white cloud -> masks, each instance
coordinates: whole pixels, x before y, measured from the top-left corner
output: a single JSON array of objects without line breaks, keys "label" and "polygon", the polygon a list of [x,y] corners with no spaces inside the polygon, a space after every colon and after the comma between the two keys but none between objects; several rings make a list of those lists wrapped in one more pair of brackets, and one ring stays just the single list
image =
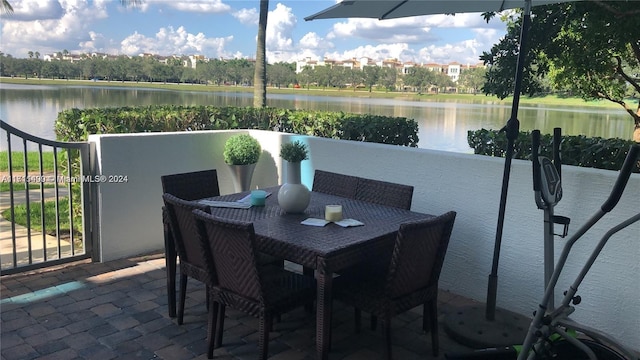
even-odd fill
[{"label": "white cloud", "polygon": [[330,39],[342,39],[357,38],[384,43],[393,43],[398,41],[407,42],[416,42],[428,40],[433,40],[430,32],[430,28],[422,23],[416,22],[414,18],[397,19],[380,21],[373,19],[349,19],[345,22],[340,22],[335,24],[327,36]]},{"label": "white cloud", "polygon": [[91,53],[92,52],[105,52],[104,49],[107,48],[107,41],[102,34],[99,34],[92,31],[89,32],[90,40],[88,41],[80,42],[80,48],[85,52]]},{"label": "white cloud", "polygon": [[292,13],[292,9],[278,2],[275,9],[269,12],[267,25],[266,38],[266,46],[267,58],[269,62],[276,62],[283,61],[290,62],[296,60],[298,51],[293,40],[293,32],[297,24],[297,17]]},{"label": "white cloud", "polygon": [[[268,16],[266,35],[266,54],[268,62],[291,61],[296,58],[296,46],[293,40],[293,33],[297,24],[297,19],[290,8],[278,2],[274,10],[269,11]],[[246,8],[231,13],[241,24],[258,28],[259,14],[256,8],[247,9]],[[250,57],[256,56],[252,50]]]},{"label": "white cloud", "polygon": [[[291,61],[308,57],[319,59],[326,57],[337,59],[368,57],[378,60],[389,58],[396,58],[402,61],[429,62],[440,62],[445,63],[456,61],[463,63],[477,63],[479,54],[496,42],[497,29],[504,26],[499,21],[497,26],[486,23],[480,14],[435,15],[386,20],[350,18],[335,23],[324,37],[316,32],[306,33],[296,45],[289,35],[296,25],[278,21],[279,20],[292,18],[293,14],[283,11],[280,18],[274,21],[275,25],[289,31],[279,32],[268,32],[267,52],[269,61]],[[458,37],[448,42],[446,32],[441,29],[467,29],[465,38]],[[369,44],[360,46],[351,45],[354,39],[360,39]],[[274,19],[270,12],[269,23]],[[335,50],[339,47],[346,50]]]},{"label": "white cloud", "polygon": [[417,43],[433,42],[438,40],[438,37],[432,34],[434,28],[482,28],[486,29],[488,26],[483,19],[480,14],[458,14],[454,16],[450,15],[437,15],[410,17],[397,19],[386,20],[351,18],[345,21],[334,24],[332,30],[328,33],[327,38],[332,39],[347,39],[353,37],[381,43],[394,43],[398,42]]},{"label": "white cloud", "polygon": [[148,53],[172,55],[204,54],[209,57],[229,57],[229,55],[225,50],[225,46],[233,40],[233,36],[218,38],[207,38],[203,33],[193,34],[189,33],[186,28],[181,26],[177,29],[170,27],[161,28],[155,35],[155,37],[147,37],[137,32],[124,39],[121,43],[121,49],[122,53],[130,55],[137,55],[141,53]]},{"label": "white cloud", "polygon": [[456,61],[465,64],[475,64],[479,62],[477,54],[471,43],[463,43],[455,45],[449,44],[442,46],[434,46],[432,45],[419,50],[416,62],[425,63],[431,62],[436,63],[447,63],[452,61]]},{"label": "white cloud", "polygon": [[421,22],[425,22],[429,27],[450,28],[478,28],[497,27],[501,27],[501,22],[497,21],[492,21],[488,25],[480,13],[459,13],[461,14],[449,15],[443,15],[445,14],[424,16],[413,18],[414,19]]},{"label": "white cloud", "polygon": [[225,56],[225,58],[241,59],[246,57],[242,52],[238,51],[229,56]]},{"label": "white cloud", "polygon": [[142,53],[148,52],[148,48],[143,48],[147,38],[145,36],[136,32],[124,39],[121,43],[121,48],[124,54],[135,55]]},{"label": "white cloud", "polygon": [[335,47],[333,43],[321,37],[314,32],[311,32],[306,34],[300,39],[299,44],[299,49],[319,50],[328,49]]},{"label": "white cloud", "polygon": [[483,29],[479,28],[472,31],[476,34],[476,40],[481,44],[489,47],[498,42],[499,39],[504,36],[505,31],[499,31],[496,29]]},{"label": "white cloud", "polygon": [[203,13],[222,13],[227,12],[231,9],[229,5],[225,4],[220,0],[194,0],[178,1],[156,0],[145,0],[154,3],[161,3],[174,9],[178,11],[190,12]]},{"label": "white cloud", "polygon": [[252,25],[257,26],[259,20],[259,16],[258,11],[254,8],[249,9],[242,9],[232,13],[232,14],[238,21],[244,25]]},{"label": "white cloud", "polygon": [[443,45],[429,45],[418,50],[417,57],[415,61],[420,62],[425,62],[448,63],[454,61],[464,64],[476,64],[480,62],[479,56],[485,51],[489,50],[493,44],[497,43],[501,35],[494,29],[476,29],[471,32],[474,34],[473,38]]},{"label": "white cloud", "polygon": [[14,9],[15,13],[9,18],[3,19],[2,32],[2,51],[21,58],[29,51],[38,51],[43,54],[49,52],[57,52],[64,48],[75,49],[80,42],[91,41],[91,36],[88,30],[90,23],[84,19],[101,19],[106,17],[105,1],[97,1],[91,2],[84,0],[30,1],[16,3]]},{"label": "white cloud", "polygon": [[292,50],[293,46],[292,34],[297,22],[297,20],[291,9],[279,3],[278,3],[273,11],[270,11],[268,17],[266,37],[266,46],[268,50],[275,51]]},{"label": "white cloud", "polygon": [[[339,59],[364,56],[376,59],[391,58],[397,58],[404,61],[448,63],[454,61],[474,64],[479,62],[479,55],[490,48],[498,39],[500,33],[504,33],[504,24],[498,21],[493,21],[487,24],[480,14],[476,13],[469,14],[445,15],[435,15],[386,20],[352,18],[334,24],[326,36],[338,46],[343,47],[356,37],[374,45],[361,46],[352,50],[328,52],[324,56],[334,56]],[[455,39],[448,39],[447,31],[456,30]],[[462,29],[467,30],[463,38],[460,34]],[[416,45],[423,46],[419,49]]]},{"label": "white cloud", "polygon": [[[255,37],[258,18],[257,1],[233,2],[229,0],[144,0],[135,6],[123,6],[116,0],[16,0],[12,4],[15,11],[11,17],[2,15],[0,51],[18,57],[25,57],[30,50],[46,54],[64,50],[136,55],[143,52],[166,55],[175,54],[202,54],[209,57],[255,57]],[[380,21],[373,19],[350,19],[326,24],[327,32],[314,24],[313,30],[298,22],[292,8],[276,2],[269,14],[267,32],[267,58],[269,62],[292,61],[308,57],[319,59],[325,56],[341,59],[365,56],[377,59],[395,57],[404,61],[477,62],[478,56],[497,42],[504,32],[504,24],[496,20],[487,25],[480,14],[436,15]],[[109,17],[107,10],[127,14],[115,14],[134,22],[144,29],[118,35],[102,28]],[[196,14],[221,14],[208,16],[212,19],[209,28],[196,28],[196,22],[207,21],[198,17],[193,24],[189,22]],[[227,19],[218,26],[216,17],[233,16],[237,22],[246,26],[236,29],[229,27]],[[247,6],[238,10],[230,8],[239,2]],[[159,26],[148,19],[164,18]],[[441,29],[454,29],[456,35],[450,35]],[[171,23],[175,19],[183,19],[187,16],[186,22]],[[459,30],[465,28],[466,34],[462,37]],[[156,30],[155,35],[146,30]],[[113,24],[112,30],[120,25]]]},{"label": "white cloud", "polygon": [[292,62],[294,62],[300,60],[307,59],[316,59],[314,60],[322,59],[315,51],[308,49],[304,49],[300,51],[294,56],[292,57],[287,61]]},{"label": "white cloud", "polygon": [[58,1],[23,0],[23,1],[14,3],[13,1],[10,2],[14,11],[14,12],[9,19],[16,21],[28,21],[48,19],[59,19],[64,14],[64,10]]},{"label": "white cloud", "polygon": [[368,57],[377,60],[392,58],[403,59],[403,61],[408,61],[412,60],[413,52],[406,43],[398,43],[394,44],[387,44],[359,46],[357,48],[344,51],[325,52],[324,56],[332,59],[343,60],[354,58]]}]

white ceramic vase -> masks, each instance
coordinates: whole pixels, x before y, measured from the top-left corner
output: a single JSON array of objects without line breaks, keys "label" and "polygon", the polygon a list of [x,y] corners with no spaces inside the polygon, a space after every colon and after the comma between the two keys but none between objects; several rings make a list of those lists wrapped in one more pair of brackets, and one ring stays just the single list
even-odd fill
[{"label": "white ceramic vase", "polygon": [[310,200],[310,191],[305,185],[301,183],[301,173],[300,162],[287,162],[287,180],[281,187],[278,193],[278,202],[280,207],[287,213],[302,213],[308,207]]}]

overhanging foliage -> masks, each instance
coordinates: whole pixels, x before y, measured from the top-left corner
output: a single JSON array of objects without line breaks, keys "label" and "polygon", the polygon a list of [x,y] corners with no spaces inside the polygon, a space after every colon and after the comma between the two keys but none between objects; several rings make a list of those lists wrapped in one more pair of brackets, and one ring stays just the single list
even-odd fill
[{"label": "overhanging foliage", "polygon": [[[526,59],[523,72],[522,94],[533,96],[549,91],[562,91],[581,97],[586,100],[605,99],[618,104],[633,118],[637,134],[640,129],[640,110],[638,100],[640,96],[640,28],[638,21],[640,14],[640,1],[595,1],[591,0],[533,7]],[[483,53],[481,59],[488,65],[487,80],[483,90],[487,94],[494,94],[502,98],[513,94],[513,75],[516,63],[522,16],[517,11],[506,17],[508,32],[503,39],[488,52]]]}]

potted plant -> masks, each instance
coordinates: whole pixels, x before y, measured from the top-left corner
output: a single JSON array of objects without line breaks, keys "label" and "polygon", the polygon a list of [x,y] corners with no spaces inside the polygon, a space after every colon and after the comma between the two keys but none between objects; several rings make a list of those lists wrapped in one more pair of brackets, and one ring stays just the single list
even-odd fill
[{"label": "potted plant", "polygon": [[281,147],[280,154],[281,158],[282,158],[290,163],[298,163],[304,160],[308,160],[308,150],[306,144],[300,141],[293,141],[295,142],[284,143]]},{"label": "potted plant", "polygon": [[261,147],[258,141],[248,134],[240,134],[232,136],[226,141],[223,154],[225,163],[228,164],[232,172],[235,189],[238,192],[249,190],[253,173],[261,153]]},{"label": "potted plant", "polygon": [[278,193],[278,203],[282,209],[289,213],[299,213],[304,211],[307,207],[310,201],[310,191],[305,185],[301,183],[301,161],[308,159],[308,148],[301,140],[282,144],[280,152],[281,158],[287,162],[286,182],[283,184]]}]

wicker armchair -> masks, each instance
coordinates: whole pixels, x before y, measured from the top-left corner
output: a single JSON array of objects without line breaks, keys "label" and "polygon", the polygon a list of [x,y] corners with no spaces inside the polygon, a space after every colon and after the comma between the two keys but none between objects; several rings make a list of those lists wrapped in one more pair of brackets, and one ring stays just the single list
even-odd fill
[{"label": "wicker armchair", "polygon": [[382,181],[363,178],[359,178],[356,189],[354,199],[365,201],[372,203],[393,207],[410,210],[411,206],[414,187],[412,186]]},{"label": "wicker armchair", "polygon": [[193,278],[207,284],[208,271],[206,271],[204,258],[201,252],[192,211],[196,209],[205,211],[209,208],[196,202],[181,199],[171,194],[165,193],[163,197],[165,209],[173,238],[180,261],[180,281],[179,292],[180,300],[177,315],[177,320],[178,324],[182,324],[183,320],[186,295],[187,281],[189,277]]},{"label": "wicker armchair", "polygon": [[[271,329],[273,317],[314,300],[316,286],[313,279],[279,268],[272,267],[268,270],[258,266],[258,253],[255,248],[255,236],[253,224],[215,217],[197,209],[194,214],[200,241],[201,250],[204,256],[209,276],[208,286],[212,292],[208,323],[208,357],[213,358],[213,349],[221,343],[224,324],[218,316],[228,306],[259,318],[259,359],[266,359],[268,352],[269,330]],[[216,311],[219,306],[222,311]]]},{"label": "wicker armchair", "polygon": [[385,357],[391,360],[391,317],[423,304],[423,330],[431,332],[432,347],[433,355],[437,357],[439,350],[437,312],[438,281],[455,219],[456,213],[452,211],[435,218],[401,225],[396,240],[388,271],[384,274],[372,274],[368,277],[343,275],[335,279],[334,298],[356,307],[356,331],[360,332],[360,311],[368,312],[382,319],[386,343],[385,350]]},{"label": "wicker armchair", "polygon": [[355,197],[358,178],[354,176],[345,175],[321,170],[315,170],[312,188],[313,191],[339,196],[352,199]]}]

